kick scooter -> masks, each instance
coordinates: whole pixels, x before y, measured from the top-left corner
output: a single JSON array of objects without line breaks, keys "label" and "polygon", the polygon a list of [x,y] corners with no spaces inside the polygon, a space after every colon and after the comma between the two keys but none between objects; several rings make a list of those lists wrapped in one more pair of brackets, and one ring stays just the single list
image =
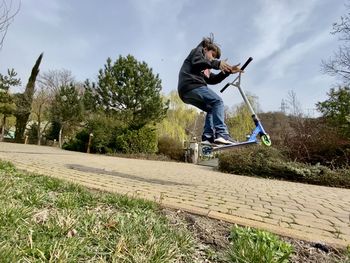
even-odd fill
[{"label": "kick scooter", "polygon": [[[271,142],[270,137],[265,131],[258,117],[241,87],[241,71],[238,76],[231,82],[226,84],[220,91],[221,93],[225,91],[229,86],[237,87],[239,91],[242,96],[244,101],[248,107],[251,113],[252,118],[255,125],[255,128],[249,136],[247,141],[239,142],[233,144],[223,145],[202,145],[202,154],[205,156],[210,156],[214,152],[235,148],[248,145],[253,144],[261,143],[266,146],[271,146]],[[241,68],[242,72],[254,58],[250,57],[248,59]]]}]

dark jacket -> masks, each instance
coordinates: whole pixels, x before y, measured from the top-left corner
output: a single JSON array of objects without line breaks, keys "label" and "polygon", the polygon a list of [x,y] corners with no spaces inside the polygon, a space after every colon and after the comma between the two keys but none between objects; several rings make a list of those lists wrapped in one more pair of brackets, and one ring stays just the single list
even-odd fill
[{"label": "dark jacket", "polygon": [[186,92],[199,87],[205,86],[208,84],[217,84],[226,78],[229,74],[221,72],[217,74],[211,73],[210,74],[209,78],[204,75],[203,71],[206,69],[219,69],[220,64],[220,60],[215,60],[211,61],[205,58],[203,47],[199,46],[193,49],[185,60],[180,70],[179,75],[178,88],[179,96],[182,97],[182,94],[186,93]]}]

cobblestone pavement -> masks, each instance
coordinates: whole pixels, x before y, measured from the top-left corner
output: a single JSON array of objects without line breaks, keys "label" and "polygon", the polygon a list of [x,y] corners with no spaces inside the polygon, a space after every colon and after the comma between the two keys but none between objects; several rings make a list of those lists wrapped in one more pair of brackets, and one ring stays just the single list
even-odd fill
[{"label": "cobblestone pavement", "polygon": [[209,167],[180,163],[129,159],[65,151],[54,147],[4,143],[0,143],[0,159],[10,161],[15,164],[17,168],[74,182],[91,188],[120,193],[156,201],[167,207],[178,209],[226,221],[267,230],[278,234],[310,241],[324,242],[340,247],[350,244],[350,190],[257,178],[221,173]]}]

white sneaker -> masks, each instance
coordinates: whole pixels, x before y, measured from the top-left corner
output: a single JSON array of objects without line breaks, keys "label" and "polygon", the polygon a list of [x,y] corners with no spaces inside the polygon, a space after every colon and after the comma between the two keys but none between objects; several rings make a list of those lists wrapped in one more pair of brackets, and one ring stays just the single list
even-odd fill
[{"label": "white sneaker", "polygon": [[201,144],[204,145],[212,145],[212,143],[208,140],[204,140],[206,141],[201,141]]},{"label": "white sneaker", "polygon": [[213,135],[211,136],[202,135],[202,139],[201,144],[206,145],[212,145],[210,144],[214,143],[214,137]]},{"label": "white sneaker", "polygon": [[222,144],[230,145],[231,144],[236,144],[237,142],[228,135],[224,136],[218,136],[214,141],[215,143]]}]

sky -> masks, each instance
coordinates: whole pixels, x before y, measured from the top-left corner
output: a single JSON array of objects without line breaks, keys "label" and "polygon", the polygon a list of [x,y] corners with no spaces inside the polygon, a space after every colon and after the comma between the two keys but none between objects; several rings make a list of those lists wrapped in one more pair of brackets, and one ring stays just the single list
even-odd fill
[{"label": "sky", "polygon": [[[333,23],[339,21],[341,16],[346,14],[346,0],[251,0],[247,1],[227,0],[103,0],[22,0],[20,10],[9,28],[0,53],[0,73],[5,74],[8,68],[14,68],[22,82],[22,87],[17,88],[16,92],[24,90],[32,68],[40,53],[45,52],[40,68],[40,72],[65,69],[70,71],[77,81],[91,80],[96,81],[99,69],[103,68],[109,56],[114,62],[119,56],[133,55],[138,61],[145,61],[162,80],[163,93],[166,95],[177,89],[178,73],[184,60],[191,50],[206,36],[213,33],[222,50],[222,59],[227,58],[230,64],[244,63],[248,57],[253,57],[253,61],[247,68],[241,78],[241,87],[247,93],[257,96],[260,108],[263,112],[280,110],[282,100],[288,99],[290,92],[294,92],[303,112],[313,117],[316,102],[327,100],[327,92],[338,83],[336,79],[321,72],[321,61],[330,59],[340,44],[337,35],[331,35]],[[221,83],[210,87],[221,95],[226,106],[232,107],[242,102],[242,98],[237,89],[232,86],[222,94],[218,92],[226,83],[234,80],[236,76],[232,75]],[[11,0],[14,7],[21,0]]]}]

